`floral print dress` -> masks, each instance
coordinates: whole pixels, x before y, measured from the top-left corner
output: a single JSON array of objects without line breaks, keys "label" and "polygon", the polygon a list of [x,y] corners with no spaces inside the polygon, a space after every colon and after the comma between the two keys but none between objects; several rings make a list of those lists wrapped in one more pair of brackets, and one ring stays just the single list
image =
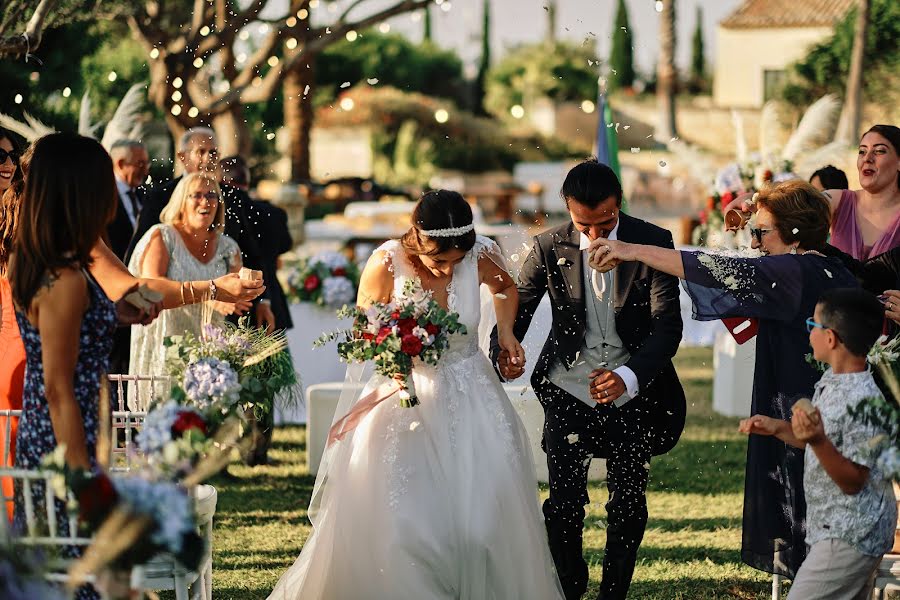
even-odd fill
[{"label": "floral print dress", "polygon": [[[98,397],[101,374],[105,374],[117,319],[115,307],[96,282],[85,271],[90,299],[88,308],[83,316],[79,336],[79,349],[74,378],[74,393],[82,415],[87,452],[96,468],[96,448],[99,428]],[[24,312],[16,309],[16,317],[25,348],[26,364],[23,398],[23,412],[18,426],[15,466],[24,469],[37,469],[44,456],[54,450],[57,444],[45,395],[41,339],[39,331],[30,323]],[[26,530],[23,489],[16,489],[15,526],[18,531]],[[65,536],[69,534],[65,503],[57,500],[55,509],[58,516],[58,535]],[[35,508],[44,506],[44,485],[32,485],[32,494]],[[98,597],[91,587],[83,586],[75,597],[81,600]],[[67,554],[73,554],[71,548]]]}]

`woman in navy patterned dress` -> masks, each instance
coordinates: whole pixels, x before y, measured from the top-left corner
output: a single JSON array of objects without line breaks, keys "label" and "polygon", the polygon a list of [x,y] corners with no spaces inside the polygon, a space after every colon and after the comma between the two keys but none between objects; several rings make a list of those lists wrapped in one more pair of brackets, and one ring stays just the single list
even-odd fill
[{"label": "woman in navy patterned dress", "polygon": [[[98,141],[73,134],[58,133],[40,138],[32,149],[9,273],[17,320],[26,351],[26,370],[22,413],[17,436],[16,467],[31,469],[38,467],[43,456],[65,443],[65,460],[70,468],[96,469],[96,448],[98,432],[98,396],[101,374],[105,372],[117,319],[115,306],[87,272],[91,252],[115,211],[116,193],[111,160]],[[56,509],[60,536],[69,534],[64,504],[58,501]],[[16,490],[16,525],[24,526],[23,489]],[[96,592],[87,585],[76,594],[79,599],[96,598]],[[43,489],[33,491],[34,506],[43,506]]]}]

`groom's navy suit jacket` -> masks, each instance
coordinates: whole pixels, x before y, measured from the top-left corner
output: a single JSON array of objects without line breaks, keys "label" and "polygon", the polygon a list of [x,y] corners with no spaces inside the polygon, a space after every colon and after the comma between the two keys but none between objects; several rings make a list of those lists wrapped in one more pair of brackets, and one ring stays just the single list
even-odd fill
[{"label": "groom's navy suit jacket", "polygon": [[[678,279],[637,262],[620,263],[614,273],[613,296],[616,329],[631,356],[626,364],[636,375],[640,387],[639,395],[617,410],[630,410],[643,403],[649,409],[652,454],[657,455],[669,451],[677,442],[684,428],[685,410],[684,392],[671,360],[677,350],[682,334]],[[593,293],[589,282],[584,282],[583,267],[584,254],[580,249],[580,232],[570,223],[535,236],[533,249],[528,256],[519,275],[519,307],[514,329],[517,339],[522,340],[545,293],[550,295],[553,327],[534,368],[531,383],[546,411],[553,411],[555,403],[579,401],[555,388],[550,392],[547,374],[557,356],[568,364],[574,364],[583,345],[586,326],[585,293]],[[671,232],[620,212],[618,240],[674,248]],[[491,358],[496,363],[499,352],[495,336]]]}]

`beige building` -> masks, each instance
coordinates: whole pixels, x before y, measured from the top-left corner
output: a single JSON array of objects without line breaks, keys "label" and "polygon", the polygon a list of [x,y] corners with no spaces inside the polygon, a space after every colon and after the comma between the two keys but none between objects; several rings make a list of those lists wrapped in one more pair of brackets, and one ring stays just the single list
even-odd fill
[{"label": "beige building", "polygon": [[735,11],[720,23],[717,32],[717,53],[713,89],[714,102],[719,107],[758,108],[775,95],[779,86],[784,82],[790,64],[802,58],[812,45],[828,38],[836,24],[854,4],[854,0],[746,0]]}]

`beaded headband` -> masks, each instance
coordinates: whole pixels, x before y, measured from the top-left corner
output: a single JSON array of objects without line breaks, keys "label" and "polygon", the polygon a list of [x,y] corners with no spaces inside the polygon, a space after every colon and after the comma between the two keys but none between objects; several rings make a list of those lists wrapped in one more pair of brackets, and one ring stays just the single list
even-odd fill
[{"label": "beaded headband", "polygon": [[458,237],[474,230],[474,223],[470,223],[470,224],[458,227],[429,230],[419,230],[424,235],[433,238],[441,238]]}]

